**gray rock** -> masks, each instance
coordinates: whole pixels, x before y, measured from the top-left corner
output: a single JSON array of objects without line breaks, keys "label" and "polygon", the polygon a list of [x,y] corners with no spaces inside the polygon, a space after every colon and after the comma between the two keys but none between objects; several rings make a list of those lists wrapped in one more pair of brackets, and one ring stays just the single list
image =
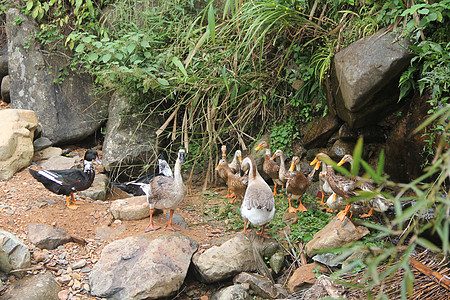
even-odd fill
[{"label": "gray rock", "polygon": [[353,154],[353,150],[355,144],[351,142],[345,142],[341,140],[337,140],[331,147],[328,153],[332,160],[339,161],[344,155],[349,154]]},{"label": "gray rock", "polygon": [[106,200],[107,193],[108,191],[109,181],[109,177],[105,174],[96,174],[94,181],[91,186],[91,187],[86,190],[78,192],[78,195],[87,197],[93,200],[99,200],[103,201]]},{"label": "gray rock", "polygon": [[8,75],[6,76],[4,76],[1,81],[1,92],[0,90],[2,100],[7,103],[9,103],[11,102],[10,95],[10,80]]},{"label": "gray rock", "polygon": [[241,286],[243,285],[238,284],[234,284],[234,285],[223,288],[213,295],[212,294],[211,300],[247,300],[251,299],[251,298],[244,287]]},{"label": "gray rock", "polygon": [[0,270],[7,273],[13,270],[27,268],[31,265],[31,255],[29,250],[27,246],[17,237],[10,233],[0,229]]},{"label": "gray rock", "polygon": [[[177,213],[174,213],[172,217],[172,221],[174,225],[175,224],[185,229],[188,229],[189,227],[183,216]],[[166,219],[168,220],[170,216],[169,211],[165,216]]]},{"label": "gray rock", "polygon": [[49,250],[57,248],[57,247],[66,243],[72,241],[72,237],[67,234],[64,229],[56,226],[51,227],[47,225],[42,224],[30,223],[28,226],[28,238],[30,242],[36,246],[41,249],[49,249]]},{"label": "gray rock", "polygon": [[313,260],[329,267],[336,267],[342,264],[345,259],[351,254],[345,255],[338,255],[330,253],[322,253],[324,254],[320,254],[313,256]]},{"label": "gray rock", "polygon": [[145,196],[137,196],[133,197],[128,198],[115,200],[111,202],[110,210],[115,219],[124,220],[138,220],[150,217],[149,216],[149,208],[148,203]]},{"label": "gray rock", "polygon": [[[68,61],[63,55],[57,56],[44,57],[42,46],[35,38],[35,34],[39,31],[39,25],[31,18],[21,13],[19,9],[13,8],[7,10],[6,19],[6,30],[8,43],[10,87],[10,91],[12,108],[17,108],[34,110],[42,127],[42,135],[48,138],[55,144],[61,144],[81,140],[94,133],[104,122],[107,115],[106,102],[101,99],[96,99],[93,92],[93,81],[89,74],[70,70],[66,65]],[[69,73],[62,82],[54,83],[60,67]],[[16,20],[21,19],[20,25]]]},{"label": "gray rock", "polygon": [[256,267],[252,248],[252,244],[245,234],[238,234],[218,247],[216,246],[211,247],[201,254],[197,253],[194,256],[192,261],[200,277],[200,279],[208,283],[221,281],[232,277],[241,272],[248,271],[255,271]]},{"label": "gray rock", "polygon": [[8,50],[7,45],[3,45],[5,46],[0,49],[0,80],[4,77],[8,75]]},{"label": "gray rock", "polygon": [[92,295],[99,297],[111,299],[156,299],[173,295],[181,286],[185,278],[193,254],[198,248],[197,242],[181,234],[173,234],[153,239],[151,233],[129,237],[109,244],[103,249],[100,259],[94,266],[89,278]]},{"label": "gray rock", "polygon": [[369,231],[366,227],[362,226],[356,227],[349,218],[345,217],[343,221],[338,220],[336,215],[327,225],[315,234],[312,240],[307,243],[305,247],[306,253],[309,257],[312,257],[316,250],[320,250],[333,248],[337,248],[358,240],[369,233]]},{"label": "gray rock", "polygon": [[272,269],[275,274],[278,274],[284,265],[285,259],[285,252],[282,250],[280,250],[270,257],[269,263]]},{"label": "gray rock", "polygon": [[86,266],[87,262],[86,259],[82,259],[76,262],[71,265],[72,269],[80,269]]},{"label": "gray rock", "polygon": [[46,147],[43,149],[37,151],[35,148],[35,154],[38,158],[40,160],[45,160],[55,156],[57,157],[62,155],[63,151],[61,148],[57,147],[53,147],[49,146],[51,147]]},{"label": "gray rock", "polygon": [[157,165],[156,133],[156,130],[162,123],[158,115],[154,114],[150,117],[146,114],[135,110],[127,98],[117,93],[112,96],[109,112],[105,138],[103,146],[103,154],[102,161],[105,167],[105,170],[109,172],[112,179],[117,175],[124,172],[131,177],[139,177],[143,165]]},{"label": "gray rock", "polygon": [[258,274],[252,274],[245,272],[243,272],[234,277],[233,282],[242,284],[245,283],[249,285],[251,290],[258,296],[264,299],[279,299],[287,297],[287,291],[279,287],[280,286],[276,287],[273,282],[266,277],[262,276]]},{"label": "gray rock", "polygon": [[52,146],[52,142],[46,137],[40,137],[35,140],[34,140],[33,144],[35,152],[46,148]]},{"label": "gray rock", "polygon": [[409,42],[407,37],[398,39],[393,33],[387,33],[383,29],[371,36],[363,38],[351,44],[336,54],[334,58],[334,71],[331,75],[332,91],[328,94],[333,96],[335,102],[328,105],[335,107],[337,115],[343,120],[348,123],[351,128],[358,128],[375,124],[381,120],[380,115],[383,117],[397,109],[399,92],[398,85],[398,79],[401,74],[408,66],[413,55],[408,49]]},{"label": "gray rock", "polygon": [[306,148],[323,147],[327,145],[328,140],[333,134],[339,130],[340,122],[335,116],[329,114],[325,116],[314,120],[308,123],[304,126],[302,131],[303,137],[303,144]]},{"label": "gray rock", "polygon": [[40,166],[41,168],[49,170],[61,170],[77,168],[79,166],[81,167],[80,163],[74,158],[70,157],[58,156],[53,156],[46,160],[41,163]]},{"label": "gray rock", "polygon": [[13,282],[11,286],[5,294],[0,298],[3,300],[15,300],[19,299],[36,300],[58,300],[58,294],[61,289],[56,281],[49,272],[43,274],[35,275],[26,277],[17,281]]}]

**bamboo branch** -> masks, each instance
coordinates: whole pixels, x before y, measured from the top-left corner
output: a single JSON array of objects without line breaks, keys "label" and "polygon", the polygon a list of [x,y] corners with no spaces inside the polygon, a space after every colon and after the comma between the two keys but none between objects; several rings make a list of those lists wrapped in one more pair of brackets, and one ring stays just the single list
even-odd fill
[{"label": "bamboo branch", "polygon": [[409,258],[409,261],[410,265],[427,276],[432,277],[433,280],[441,286],[450,291],[450,277],[449,277],[431,269],[425,265],[416,260],[412,258]]}]

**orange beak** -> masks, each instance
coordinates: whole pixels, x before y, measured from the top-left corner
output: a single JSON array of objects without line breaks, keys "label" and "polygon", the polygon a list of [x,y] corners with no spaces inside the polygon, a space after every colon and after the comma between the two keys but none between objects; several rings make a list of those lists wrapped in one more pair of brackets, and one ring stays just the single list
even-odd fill
[{"label": "orange beak", "polygon": [[262,146],[260,143],[255,149],[255,151],[257,151],[262,148]]}]

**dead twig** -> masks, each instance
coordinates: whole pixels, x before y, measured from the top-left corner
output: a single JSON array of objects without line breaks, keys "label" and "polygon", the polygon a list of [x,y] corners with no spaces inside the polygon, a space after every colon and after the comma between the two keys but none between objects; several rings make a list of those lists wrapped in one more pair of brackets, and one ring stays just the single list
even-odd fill
[{"label": "dead twig", "polygon": [[412,258],[409,258],[409,261],[410,265],[424,274],[432,278],[436,283],[450,291],[450,277],[446,275],[443,275],[440,273],[431,269],[425,265],[418,261]]}]

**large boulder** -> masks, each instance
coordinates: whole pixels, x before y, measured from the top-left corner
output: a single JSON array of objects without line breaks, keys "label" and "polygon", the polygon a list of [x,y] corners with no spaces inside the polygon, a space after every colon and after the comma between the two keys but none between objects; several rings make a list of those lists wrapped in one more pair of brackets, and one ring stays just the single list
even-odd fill
[{"label": "large boulder", "polygon": [[409,42],[407,38],[398,38],[392,33],[388,33],[383,29],[373,35],[356,41],[336,54],[333,63],[333,71],[331,75],[331,92],[327,95],[334,95],[329,104],[335,109],[338,116],[354,128],[358,128],[377,123],[384,117],[398,108],[397,102],[399,94],[398,80],[402,72],[408,67],[412,54],[408,49]]},{"label": "large boulder", "polygon": [[46,272],[46,273],[26,277],[20,280],[14,281],[8,291],[0,298],[6,300],[22,299],[33,300],[59,300],[58,294],[61,289],[59,285],[50,273]]},{"label": "large boulder", "polygon": [[129,237],[109,244],[103,250],[100,258],[93,268],[89,278],[92,295],[103,298],[114,299],[157,299],[173,295],[181,286],[185,279],[193,254],[198,248],[198,243],[192,239],[181,234],[166,235],[155,239],[152,238],[152,234],[145,234]]},{"label": "large boulder", "polygon": [[[22,14],[19,9],[11,8],[6,15],[6,29],[8,40],[10,90],[11,104],[13,108],[34,110],[42,127],[42,135],[49,138],[55,144],[67,143],[81,140],[94,133],[103,123],[107,115],[107,110],[103,100],[94,97],[92,79],[88,74],[70,70],[66,67],[67,61],[62,55],[45,56],[40,44],[34,37],[40,29],[34,20]],[[61,81],[58,72],[62,68],[69,73],[64,77]],[[22,22],[16,22],[18,18]]]},{"label": "large boulder", "polygon": [[33,111],[27,110],[6,109],[0,111],[0,180],[8,180],[13,176],[15,172],[29,165],[34,154],[33,143],[34,133],[37,126],[38,125],[35,113]]},{"label": "large boulder", "polygon": [[103,146],[103,154],[102,161],[105,167],[105,170],[111,172],[111,178],[115,180],[124,173],[123,178],[131,177],[132,178],[140,176],[144,165],[149,165],[156,164],[157,160],[156,139],[156,131],[162,123],[159,116],[155,114],[151,115],[135,110],[127,98],[119,93],[115,93],[112,98],[110,104],[108,121],[106,127],[106,133]]},{"label": "large boulder", "polygon": [[27,246],[17,237],[10,233],[0,229],[0,271],[8,273],[12,270],[28,268],[31,264],[31,255],[29,250]]}]

